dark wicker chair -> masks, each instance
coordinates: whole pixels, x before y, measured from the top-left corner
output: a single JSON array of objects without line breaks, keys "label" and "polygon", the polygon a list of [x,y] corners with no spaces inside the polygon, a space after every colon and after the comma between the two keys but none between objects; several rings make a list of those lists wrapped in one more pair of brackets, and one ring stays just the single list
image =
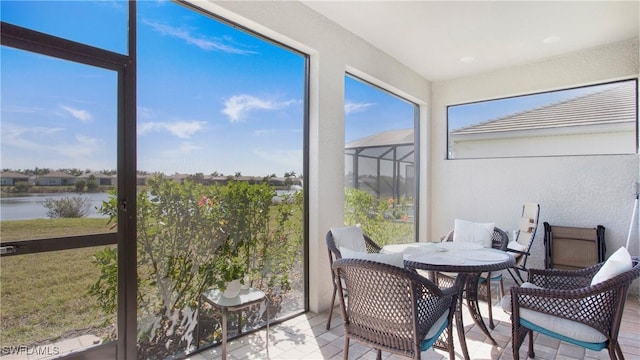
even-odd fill
[{"label": "dark wicker chair", "polygon": [[455,286],[441,291],[434,283],[411,270],[367,260],[345,258],[336,260],[333,264],[332,268],[338,281],[343,281],[349,298],[344,298],[342,287],[338,287],[345,332],[344,359],[348,360],[349,343],[351,339],[377,349],[377,359],[381,359],[381,352],[385,351],[414,359],[420,359],[421,352],[435,346],[448,350],[450,359],[455,359],[452,331],[452,318],[456,308],[457,290]]},{"label": "dark wicker chair", "polygon": [[[328,231],[326,235],[326,241],[328,252],[329,263],[331,267],[334,261],[334,260],[342,258],[342,256],[338,247],[335,242],[332,232]],[[326,328],[328,330],[330,329],[333,310],[335,305],[335,301],[337,293],[339,283],[335,277],[335,275],[332,271],[333,292],[332,296],[331,305],[328,318]],[[369,237],[363,234],[367,251],[367,252],[372,253],[379,253],[382,248]]]},{"label": "dark wicker chair", "polygon": [[[498,283],[499,294],[498,295],[500,300],[504,295],[504,288],[502,276],[502,273],[490,273],[483,273],[479,279],[478,290],[478,298],[487,302],[488,308],[489,328],[494,329],[495,327],[492,314],[492,283]],[[492,236],[492,248],[506,251],[509,239],[507,233],[502,230],[502,229],[495,227]],[[441,286],[449,286],[455,282],[454,274],[444,273],[436,273],[437,283]],[[452,229],[443,239],[443,241],[453,241],[454,232]]]},{"label": "dark wicker chair", "polygon": [[[578,270],[534,269],[529,270],[528,282],[544,289],[517,287],[511,289],[513,359],[519,360],[519,349],[528,333],[529,339],[528,357],[535,357],[533,346],[533,330],[572,344],[597,351],[607,348],[611,359],[625,359],[617,339],[628,290],[631,283],[640,276],[640,265],[638,256],[632,260],[632,269],[610,279],[591,286],[591,280],[604,263]],[[520,313],[526,309],[538,312],[585,325],[589,331],[602,334],[606,340],[601,342],[586,342],[562,335],[557,333],[558,329],[540,327],[522,318]],[[566,324],[563,327],[566,332]]]},{"label": "dark wicker chair", "polygon": [[524,203],[521,216],[519,220],[516,241],[523,249],[507,249],[507,251],[512,253],[516,259],[516,262],[512,268],[508,269],[509,274],[517,284],[522,284],[524,281],[522,273],[526,275],[528,271],[527,262],[536,235],[539,219],[540,205],[536,203]]}]

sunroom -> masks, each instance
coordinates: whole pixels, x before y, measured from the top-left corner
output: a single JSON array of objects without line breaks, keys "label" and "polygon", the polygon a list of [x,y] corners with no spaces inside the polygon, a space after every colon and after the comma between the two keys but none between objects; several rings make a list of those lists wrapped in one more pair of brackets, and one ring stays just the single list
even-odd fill
[{"label": "sunroom", "polygon": [[[366,135],[409,128],[411,154],[399,171],[390,171],[394,186],[376,198],[388,216],[395,208],[411,210],[384,220],[403,229],[401,238],[381,241],[437,242],[453,228],[455,219],[494,223],[509,233],[515,229],[524,202],[540,203],[540,219],[529,267],[545,268],[542,223],[590,228],[604,225],[608,254],[625,245],[632,256],[640,256],[637,207],[640,160],[638,156],[637,94],[640,69],[639,31],[640,11],[638,2],[450,2],[200,1],[156,2],[2,2],[2,170],[36,176],[37,170],[79,170],[84,173],[114,170],[113,186],[98,196],[85,188],[68,190],[92,197],[91,208],[101,208],[103,230],[87,227],[79,230],[25,222],[18,231],[2,202],[2,359],[25,359],[39,351],[52,358],[158,359],[219,356],[220,326],[212,308],[194,310],[193,295],[201,288],[162,287],[168,277],[145,277],[153,272],[140,264],[157,252],[140,253],[146,247],[159,246],[157,234],[141,243],[141,229],[165,224],[170,218],[141,219],[140,209],[153,210],[155,196],[164,193],[191,199],[187,205],[164,210],[200,214],[198,229],[207,229],[207,224],[229,224],[214,213],[233,191],[211,190],[202,179],[225,178],[243,190],[243,177],[284,178],[287,185],[247,195],[249,202],[278,197],[282,206],[300,206],[296,216],[280,218],[296,229],[281,236],[301,240],[293,250],[264,239],[261,249],[279,249],[275,256],[288,260],[298,279],[259,273],[272,302],[271,327],[293,323],[312,328],[325,321],[333,289],[324,235],[333,227],[356,224],[348,218],[348,173],[354,169],[347,144]],[[457,128],[453,114],[457,106],[482,106],[493,101],[618,84],[631,84],[633,113],[612,130],[589,131],[588,142],[601,140],[597,146],[582,146],[578,152],[567,151],[569,140],[551,154],[542,142],[530,142],[524,155],[509,150],[528,142],[513,135],[500,149],[484,154],[452,151]],[[82,257],[94,268],[88,285],[96,285],[92,292],[83,287],[57,291],[79,294],[75,299],[55,298],[95,319],[64,313],[73,322],[47,332],[30,333],[37,325],[62,320],[41,310],[51,307],[41,292],[55,288],[47,280],[73,281],[70,273],[87,274],[70,266]],[[203,250],[210,239],[187,226],[168,230],[180,234],[172,244],[162,243],[162,259],[156,263],[168,274],[188,265],[185,255],[206,263]],[[372,105],[379,94],[359,101],[374,111],[358,119],[369,132],[352,133],[350,107],[360,94],[362,86],[401,102],[400,118]],[[284,352],[257,340],[248,347],[256,353],[234,356],[250,358],[287,358]],[[37,276],[25,269],[51,260],[70,267],[48,269],[41,274],[64,272],[65,276]],[[245,329],[263,335],[267,323],[247,317],[234,320],[254,324]],[[87,341],[69,353],[54,345],[69,338]],[[191,311],[172,312],[152,302],[178,302]],[[7,309],[20,303],[31,303],[28,313],[13,317]],[[85,297],[92,297],[102,310],[78,310]],[[215,54],[255,55],[223,64]],[[337,357],[319,341],[315,359]],[[143,178],[153,196],[141,196],[136,179]],[[245,73],[246,65],[270,74],[268,79]],[[269,86],[250,89],[252,75]],[[201,59],[190,56],[190,46],[207,53]],[[88,103],[110,108],[99,117]],[[268,119],[262,112],[293,109]],[[185,174],[184,184],[169,180],[172,174]],[[159,326],[172,336],[153,338]],[[176,346],[173,330],[187,336]],[[550,131],[540,138],[563,136],[562,131]],[[290,83],[291,93],[283,93],[278,83]],[[25,276],[10,286],[10,273]],[[52,68],[42,66],[41,58],[58,63]],[[178,47],[162,48],[168,40],[180,42]],[[7,298],[17,289],[23,291],[18,299]],[[633,282],[630,293],[638,295],[638,281]],[[233,155],[246,151],[251,162]],[[339,325],[323,339],[339,335]],[[239,32],[232,39],[222,28]],[[87,33],[101,33],[96,43]],[[56,15],[55,7],[72,6]],[[522,106],[510,113],[534,109]],[[145,291],[167,297],[147,297]],[[282,68],[269,67],[280,59]],[[31,96],[48,101],[36,104]],[[362,348],[364,358],[374,354]],[[380,232],[384,238],[395,229]],[[264,308],[254,311],[264,318]],[[489,351],[487,358],[501,357]]]}]

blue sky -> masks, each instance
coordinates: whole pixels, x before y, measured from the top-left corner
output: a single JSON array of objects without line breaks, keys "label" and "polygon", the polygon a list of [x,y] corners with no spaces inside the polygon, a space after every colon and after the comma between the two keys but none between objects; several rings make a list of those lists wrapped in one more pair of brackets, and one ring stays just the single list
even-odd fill
[{"label": "blue sky", "polygon": [[[138,170],[177,173],[219,173],[263,176],[275,173],[278,177],[291,170],[302,175],[303,155],[304,56],[272,44],[173,3],[165,1],[138,1]],[[62,61],[3,47],[1,54],[1,167],[15,169],[45,168],[116,169],[116,73]],[[127,8],[125,1],[22,1],[0,1],[1,20],[120,53],[127,53]],[[347,143],[383,130],[412,128],[414,106],[373,86],[345,76],[345,139]],[[448,122],[450,130],[561,100],[588,90],[578,89],[562,94],[558,92],[449,107]]]},{"label": "blue sky", "polygon": [[[139,1],[138,7],[138,169],[167,173],[219,173],[263,176],[274,173],[279,176],[290,170],[302,175],[304,67],[303,56],[230,27],[173,3],[162,1]],[[116,75],[112,72],[44,57],[9,48],[2,48],[2,122],[1,167],[14,169],[47,168],[114,169],[116,165]],[[122,1],[2,1],[1,20],[120,53],[126,53],[126,3]],[[350,78],[345,78],[346,142],[381,131],[413,126],[413,106],[388,94]]]}]

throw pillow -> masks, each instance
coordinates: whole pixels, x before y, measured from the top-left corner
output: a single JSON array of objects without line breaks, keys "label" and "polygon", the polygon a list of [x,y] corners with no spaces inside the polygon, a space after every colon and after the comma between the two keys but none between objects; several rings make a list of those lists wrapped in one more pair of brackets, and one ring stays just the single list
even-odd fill
[{"label": "throw pillow", "polygon": [[460,219],[455,219],[454,224],[454,229],[453,242],[466,242],[475,243],[487,248],[491,248],[492,244],[492,240],[491,240],[495,226],[495,223],[477,223]]},{"label": "throw pillow", "polygon": [[593,276],[591,283],[592,286],[612,278],[624,272],[632,269],[632,261],[631,257],[629,253],[625,247],[621,247],[609,257],[597,273]]}]

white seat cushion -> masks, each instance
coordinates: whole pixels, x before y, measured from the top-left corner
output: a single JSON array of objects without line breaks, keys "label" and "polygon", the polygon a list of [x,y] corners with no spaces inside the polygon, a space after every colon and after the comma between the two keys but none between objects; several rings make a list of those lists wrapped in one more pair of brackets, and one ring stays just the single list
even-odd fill
[{"label": "white seat cushion", "polygon": [[[508,243],[507,248],[512,250],[519,251],[524,251],[526,248],[526,246],[519,243],[520,242],[514,241],[513,240]],[[517,254],[518,257],[521,254]]]},{"label": "white seat cushion", "polygon": [[593,276],[591,283],[592,286],[604,281],[608,280],[614,277],[632,269],[632,260],[629,253],[625,247],[621,247],[609,257],[597,273]]},{"label": "white seat cushion", "polygon": [[[593,343],[599,343],[607,340],[603,334],[587,325],[578,322],[551,315],[542,313],[528,309],[520,308],[520,319],[524,319],[538,326],[567,337],[581,341]],[[511,295],[510,294],[503,297],[500,304],[505,312],[512,313]],[[521,287],[526,288],[543,289],[543,288],[528,282],[524,282]]]},{"label": "white seat cushion", "polygon": [[331,230],[337,249],[342,247],[358,252],[366,252],[366,246],[364,238],[362,231],[359,227],[355,226],[350,226],[346,227],[332,227]]},{"label": "white seat cushion", "polygon": [[447,320],[449,312],[449,310],[448,310],[440,316],[429,330],[425,337],[425,339],[429,339],[438,334],[437,333],[437,332],[443,325]]},{"label": "white seat cushion", "polygon": [[404,269],[404,261],[402,253],[393,253],[389,254],[385,253],[373,253],[361,252],[353,251],[349,249],[344,247],[339,248],[343,259],[351,258],[352,259],[359,259],[373,261],[399,267]]},{"label": "white seat cushion", "polygon": [[606,336],[593,328],[581,323],[559,317],[527,309],[520,309],[520,318],[528,321],[538,326],[546,329],[558,334],[580,341],[592,343],[600,343],[607,340]]},{"label": "white seat cushion", "polygon": [[454,224],[453,242],[467,242],[479,244],[484,247],[489,248],[493,245],[491,240],[495,226],[495,223],[477,223],[460,219],[455,219]]}]

